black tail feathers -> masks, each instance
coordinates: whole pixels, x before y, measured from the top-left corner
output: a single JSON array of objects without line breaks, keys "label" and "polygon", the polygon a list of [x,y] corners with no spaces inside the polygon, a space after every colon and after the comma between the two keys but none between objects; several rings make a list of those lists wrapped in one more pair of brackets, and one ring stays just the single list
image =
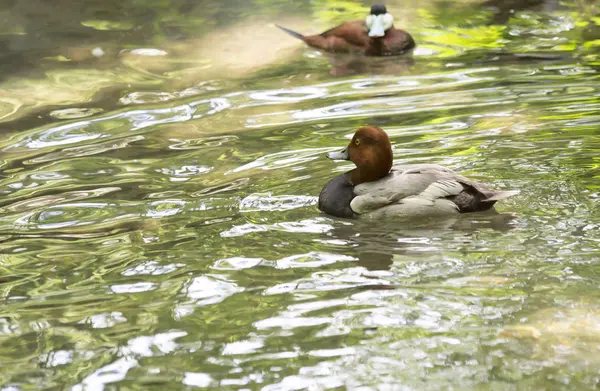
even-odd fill
[{"label": "black tail feathers", "polygon": [[304,39],[304,35],[276,24],[277,27],[290,35],[294,37],[302,40]]}]

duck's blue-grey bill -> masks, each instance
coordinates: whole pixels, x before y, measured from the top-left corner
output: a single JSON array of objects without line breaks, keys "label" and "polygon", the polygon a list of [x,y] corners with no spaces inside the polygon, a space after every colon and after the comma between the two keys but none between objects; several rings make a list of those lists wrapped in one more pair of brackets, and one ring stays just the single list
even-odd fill
[{"label": "duck's blue-grey bill", "polygon": [[325,155],[330,159],[335,160],[349,160],[349,156],[347,148],[346,148],[341,151],[335,152],[330,152]]}]

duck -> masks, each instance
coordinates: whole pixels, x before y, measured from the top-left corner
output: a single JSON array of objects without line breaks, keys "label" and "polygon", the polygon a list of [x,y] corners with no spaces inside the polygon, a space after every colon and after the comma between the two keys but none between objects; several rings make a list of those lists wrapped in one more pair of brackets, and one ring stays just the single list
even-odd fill
[{"label": "duck", "polygon": [[336,177],[325,184],[319,196],[318,209],[329,215],[340,218],[425,217],[449,216],[491,210],[496,202],[518,194],[520,190],[494,190],[481,183],[465,178],[449,168],[436,164],[409,164],[393,166],[393,154],[390,139],[386,132],[376,126],[369,125],[358,128],[347,147],[340,151],[327,153],[327,158],[334,160],[350,160],[357,166],[353,169]]},{"label": "duck", "polygon": [[413,49],[416,45],[412,36],[406,31],[394,28],[393,23],[394,18],[391,13],[387,12],[386,6],[382,4],[373,4],[370,13],[364,21],[349,21],[337,26],[317,35],[304,35],[279,25],[277,27],[294,37],[300,39],[313,48],[319,49],[330,52],[358,52],[370,56],[388,56],[404,54]]}]

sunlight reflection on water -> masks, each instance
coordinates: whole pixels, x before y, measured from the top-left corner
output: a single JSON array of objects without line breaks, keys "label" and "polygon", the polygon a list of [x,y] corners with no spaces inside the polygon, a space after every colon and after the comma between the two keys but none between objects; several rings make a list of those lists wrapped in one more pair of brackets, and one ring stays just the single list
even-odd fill
[{"label": "sunlight reflection on water", "polygon": [[[277,390],[346,388],[351,389],[596,389],[599,383],[597,274],[600,213],[598,206],[599,105],[597,24],[566,3],[547,10],[514,10],[502,26],[491,21],[497,11],[457,3],[450,6],[389,2],[399,26],[410,28],[420,44],[410,58],[366,58],[319,53],[282,34],[262,16],[245,18],[246,4],[226,8],[228,25],[219,17],[223,4],[184,19],[175,4],[154,28],[165,33],[144,46],[95,44],[79,48],[82,58],[62,52],[37,62],[42,77],[6,75],[0,99],[0,118],[3,122],[0,188],[0,290],[5,310],[0,319],[0,337],[4,351],[0,380],[6,389],[102,390],[122,387],[156,389],[188,387]],[[324,183],[354,165],[326,160],[325,153],[346,146],[355,128],[368,122],[383,127],[390,136],[396,163],[439,163],[498,188],[520,188],[522,194],[498,205],[499,214],[471,215],[436,221],[367,221],[331,218],[317,212],[317,197]],[[299,15],[279,22],[309,33],[318,27],[303,23],[300,9],[319,23],[353,12],[350,6],[321,15],[314,6],[283,5]],[[86,29],[113,28],[125,37],[139,33],[128,18],[127,29],[109,23],[84,21]],[[261,52],[249,55],[239,47],[251,37]],[[237,61],[264,65],[251,70],[227,68]],[[102,48],[103,56],[93,56],[94,48]],[[252,16],[265,6],[253,5]],[[285,56],[274,56],[287,45]]]}]

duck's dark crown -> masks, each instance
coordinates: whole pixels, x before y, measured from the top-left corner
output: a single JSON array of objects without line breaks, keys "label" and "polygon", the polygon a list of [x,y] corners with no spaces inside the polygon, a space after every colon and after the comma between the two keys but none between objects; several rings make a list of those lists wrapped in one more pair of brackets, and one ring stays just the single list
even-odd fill
[{"label": "duck's dark crown", "polygon": [[371,8],[371,12],[369,12],[373,15],[378,15],[388,13],[384,4],[373,4]]}]

